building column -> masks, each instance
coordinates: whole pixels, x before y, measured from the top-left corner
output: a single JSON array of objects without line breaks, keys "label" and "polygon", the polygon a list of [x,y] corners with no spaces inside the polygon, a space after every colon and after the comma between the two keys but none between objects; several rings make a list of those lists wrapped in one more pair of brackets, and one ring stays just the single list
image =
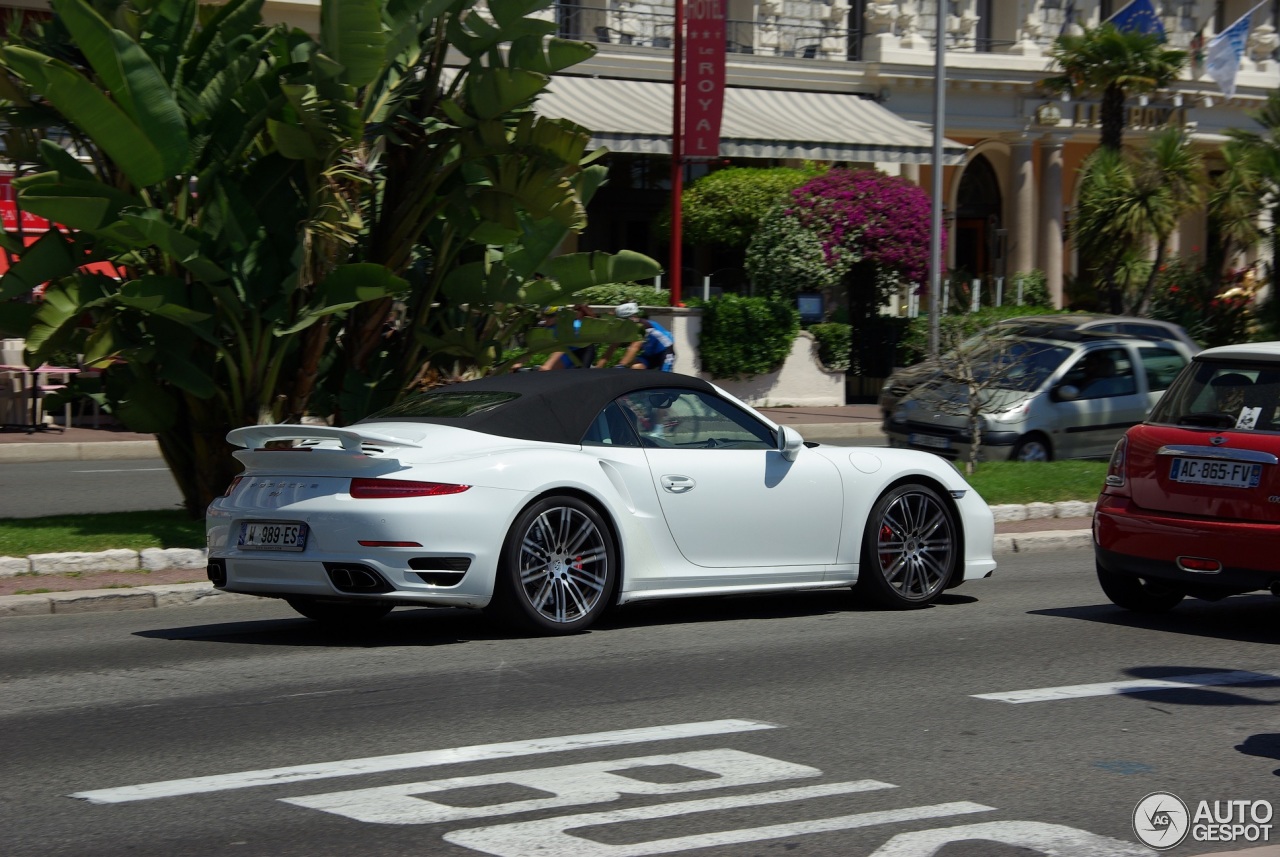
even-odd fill
[{"label": "building column", "polygon": [[899,165],[899,170],[900,176],[918,186],[920,185],[920,166],[916,163],[908,163],[904,162]]},{"label": "building column", "polygon": [[1041,139],[1041,176],[1039,228],[1041,237],[1038,267],[1044,272],[1049,293],[1055,307],[1063,307],[1064,242],[1063,217],[1063,142],[1061,138],[1047,136]]},{"label": "building column", "polygon": [[1010,191],[1008,225],[1008,258],[1007,273],[1010,278],[1019,273],[1029,271],[1035,267],[1035,202],[1033,144],[1029,138],[1021,137],[1011,143],[1011,156],[1007,185]]}]

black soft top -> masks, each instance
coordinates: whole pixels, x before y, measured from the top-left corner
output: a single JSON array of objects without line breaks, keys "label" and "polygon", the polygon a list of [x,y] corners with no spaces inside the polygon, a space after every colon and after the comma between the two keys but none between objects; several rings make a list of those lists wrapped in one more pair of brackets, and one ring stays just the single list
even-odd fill
[{"label": "black soft top", "polygon": [[[595,418],[614,399],[631,392],[661,388],[689,389],[715,393],[712,385],[701,379],[681,374],[616,368],[612,369],[572,369],[553,371],[525,371],[440,387],[409,397],[396,405],[360,420],[358,424],[408,422],[447,425],[504,437],[555,443],[578,444]],[[459,407],[457,416],[419,415],[423,412],[449,410],[448,402],[481,403],[475,408]],[[470,394],[499,394],[474,396]]]}]

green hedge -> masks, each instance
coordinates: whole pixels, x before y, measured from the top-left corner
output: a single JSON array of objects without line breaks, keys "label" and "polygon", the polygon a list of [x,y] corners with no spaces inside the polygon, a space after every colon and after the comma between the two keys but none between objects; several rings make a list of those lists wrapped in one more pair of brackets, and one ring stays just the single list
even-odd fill
[{"label": "green hedge", "polygon": [[699,353],[702,369],[717,378],[732,378],[765,374],[777,370],[787,357],[800,326],[799,313],[791,303],[764,297],[746,297],[733,294],[726,294],[707,301],[690,301],[703,308]]},{"label": "green hedge", "polygon": [[850,356],[852,344],[852,326],[848,324],[830,322],[813,324],[807,328],[817,342],[820,361],[826,368],[835,371],[847,371],[850,366]]},{"label": "green hedge", "polygon": [[670,292],[665,290],[657,291],[650,286],[614,283],[586,288],[572,294],[572,303],[599,306],[615,306],[623,303],[634,302],[642,306],[670,306]]}]

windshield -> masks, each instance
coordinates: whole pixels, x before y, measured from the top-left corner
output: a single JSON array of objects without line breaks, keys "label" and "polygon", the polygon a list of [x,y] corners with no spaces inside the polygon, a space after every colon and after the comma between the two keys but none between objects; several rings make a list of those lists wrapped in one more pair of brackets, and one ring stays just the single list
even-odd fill
[{"label": "windshield", "polygon": [[1274,431],[1280,430],[1280,367],[1273,363],[1195,361],[1188,366],[1159,401],[1149,420],[1153,423],[1223,429]]},{"label": "windshield", "polygon": [[1072,353],[1070,348],[1035,341],[1011,339],[1002,339],[985,345],[975,353],[973,361],[975,380],[983,386],[1028,392],[1039,389]]}]

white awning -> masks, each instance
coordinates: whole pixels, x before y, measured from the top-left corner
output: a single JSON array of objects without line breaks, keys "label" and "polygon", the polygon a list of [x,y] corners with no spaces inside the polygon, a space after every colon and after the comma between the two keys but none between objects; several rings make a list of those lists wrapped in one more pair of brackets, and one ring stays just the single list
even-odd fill
[{"label": "white awning", "polygon": [[[831,161],[932,163],[932,130],[908,121],[875,102],[855,95],[729,87],[726,92],[720,151],[722,157]],[[556,76],[536,103],[539,114],[571,121],[593,131],[592,143],[614,152],[640,154],[671,154],[672,88],[670,83],[583,77]],[[949,165],[961,163],[968,146],[945,139],[943,149],[944,162]]]}]

